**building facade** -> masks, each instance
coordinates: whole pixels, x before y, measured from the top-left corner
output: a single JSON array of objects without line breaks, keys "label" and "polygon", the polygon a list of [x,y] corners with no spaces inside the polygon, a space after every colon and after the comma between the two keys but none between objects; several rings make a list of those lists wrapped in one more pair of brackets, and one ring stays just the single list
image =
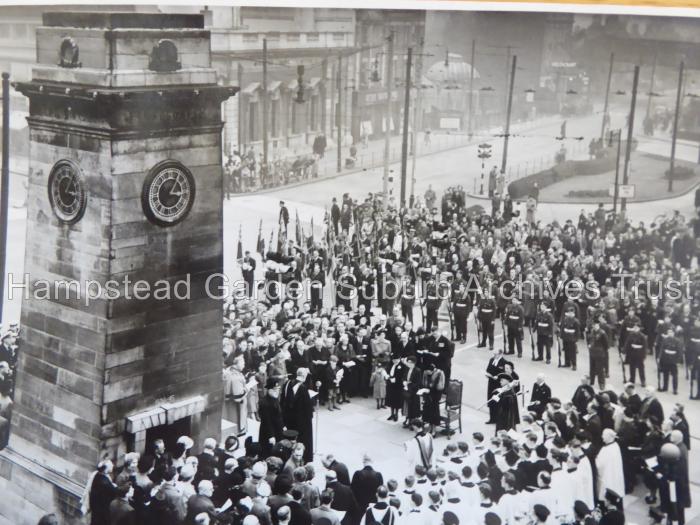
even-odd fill
[{"label": "building facade", "polygon": [[[357,74],[354,83],[352,102],[352,112],[353,116],[351,134],[357,140],[382,138],[387,127],[394,134],[400,133],[403,111],[408,47],[413,47],[411,106],[415,108],[417,95],[416,87],[422,85],[423,49],[425,38],[425,28],[426,12],[418,10],[356,10],[356,33],[358,52],[355,57]],[[393,40],[393,72],[391,98],[391,117],[387,125],[386,119],[387,93],[387,69],[389,57],[388,37],[391,33]],[[420,76],[421,82],[415,82]]]},{"label": "building facade", "polygon": [[[213,66],[217,69],[222,83],[241,87],[240,96],[225,102],[224,113],[225,119],[224,138],[225,150],[229,153],[235,150],[243,152],[252,148],[259,153],[263,144],[264,91],[263,62],[266,61],[268,154],[270,158],[307,154],[316,136],[324,133],[331,142],[336,135],[335,115],[338,104],[338,93],[345,101],[355,74],[353,56],[355,52],[355,14],[354,10],[253,7],[213,7],[205,13],[207,26],[211,30]],[[341,106],[341,125],[348,130],[351,120],[350,113]],[[267,44],[266,60],[263,51],[263,41]],[[340,89],[338,89],[338,72],[340,72]]]}]

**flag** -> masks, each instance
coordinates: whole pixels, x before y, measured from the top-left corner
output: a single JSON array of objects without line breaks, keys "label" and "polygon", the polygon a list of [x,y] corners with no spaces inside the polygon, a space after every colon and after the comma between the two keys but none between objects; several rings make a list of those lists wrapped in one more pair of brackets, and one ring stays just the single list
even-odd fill
[{"label": "flag", "polygon": [[314,226],[313,215],[311,218],[311,223],[310,230],[311,228],[310,241],[311,245],[313,246],[314,240]]},{"label": "flag", "polygon": [[237,248],[237,259],[242,259],[243,257],[242,235],[242,228],[240,224],[239,227],[239,232]]},{"label": "flag", "polygon": [[259,228],[257,241],[256,246],[256,251],[262,256],[264,256],[264,240],[262,237],[262,219],[261,219],[259,224]]},{"label": "flag", "polygon": [[298,210],[295,210],[295,216],[296,214],[295,223],[295,231],[296,241],[299,246],[302,246],[303,238],[302,230],[301,227],[298,214]]},{"label": "flag", "polygon": [[271,231],[270,238],[268,245],[268,251],[270,251],[272,250],[274,235],[274,230],[272,227]]}]

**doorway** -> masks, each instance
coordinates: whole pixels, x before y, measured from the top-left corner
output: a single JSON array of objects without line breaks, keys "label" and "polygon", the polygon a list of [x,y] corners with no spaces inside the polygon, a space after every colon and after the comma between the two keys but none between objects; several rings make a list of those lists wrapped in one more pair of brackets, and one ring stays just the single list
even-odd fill
[{"label": "doorway", "polygon": [[145,450],[150,454],[153,450],[153,444],[158,439],[163,439],[167,451],[173,451],[179,437],[184,436],[191,436],[191,417],[188,416],[173,422],[174,423],[155,426],[146,430],[146,446]]}]

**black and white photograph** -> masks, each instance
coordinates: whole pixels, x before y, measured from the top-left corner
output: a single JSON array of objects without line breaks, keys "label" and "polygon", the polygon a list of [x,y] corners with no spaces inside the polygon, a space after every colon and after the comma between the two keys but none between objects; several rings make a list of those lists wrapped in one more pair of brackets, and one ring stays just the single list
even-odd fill
[{"label": "black and white photograph", "polygon": [[700,8],[408,0],[341,2],[326,0],[256,0],[199,4],[30,3],[0,4],[1,121],[0,234],[0,525],[700,525],[700,270]]}]

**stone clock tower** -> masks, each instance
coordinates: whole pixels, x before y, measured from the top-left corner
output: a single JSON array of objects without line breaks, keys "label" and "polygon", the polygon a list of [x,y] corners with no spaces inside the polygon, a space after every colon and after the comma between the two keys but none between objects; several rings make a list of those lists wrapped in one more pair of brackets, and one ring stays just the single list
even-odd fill
[{"label": "stone clock tower", "polygon": [[[185,433],[200,443],[207,436],[219,437],[222,405],[221,303],[205,294],[205,280],[223,269],[221,135],[221,104],[237,89],[219,86],[210,63],[210,36],[201,16],[122,13],[46,13],[37,34],[37,62],[31,81],[15,87],[30,99],[30,167],[25,265],[27,290],[22,307],[23,342],[17,372],[14,410],[9,445],[0,455],[0,514],[16,524],[35,523],[43,512],[57,512],[65,523],[80,523],[76,503],[89,474],[104,456],[115,460],[129,450],[142,451],[157,438],[172,440]],[[55,284],[60,281],[77,283],[38,298],[39,282]],[[87,294],[113,281],[120,295],[108,294],[86,302]]]}]

